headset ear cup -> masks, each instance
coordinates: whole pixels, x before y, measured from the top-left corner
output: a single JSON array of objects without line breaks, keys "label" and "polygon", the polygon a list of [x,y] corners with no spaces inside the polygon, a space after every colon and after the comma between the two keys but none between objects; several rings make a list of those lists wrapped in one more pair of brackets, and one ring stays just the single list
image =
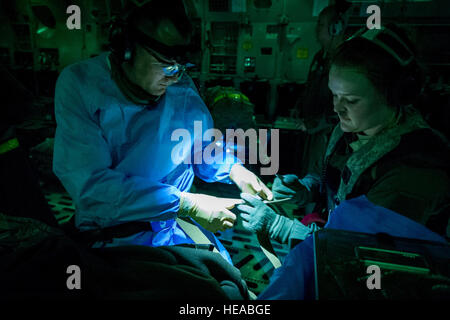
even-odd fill
[{"label": "headset ear cup", "polygon": [[404,75],[400,76],[396,82],[392,87],[389,100],[392,105],[397,106],[403,106],[413,104],[417,99],[421,93],[422,89],[422,83],[420,75],[418,72],[407,71]]},{"label": "headset ear cup", "polygon": [[334,27],[334,31],[335,31],[334,35],[336,36],[341,34],[343,29],[343,25],[341,20],[339,20],[335,23]]},{"label": "headset ear cup", "polygon": [[124,47],[123,30],[123,26],[122,26],[120,21],[116,20],[114,20],[111,24],[110,28],[109,37],[109,45],[111,50],[115,56],[121,59],[123,55]]},{"label": "headset ear cup", "polygon": [[132,40],[130,37],[126,23],[123,21],[114,21],[111,27],[109,40],[110,44],[110,48],[113,53],[122,61],[129,61],[132,59],[134,52],[134,45]]},{"label": "headset ear cup", "polygon": [[123,61],[131,61],[134,53],[134,47],[132,39],[130,34],[127,29],[128,28],[125,28],[123,38],[124,36],[124,46],[123,57]]},{"label": "headset ear cup", "polygon": [[110,47],[112,52],[122,61],[128,61],[132,59],[134,52],[134,43],[131,37],[129,30],[128,22],[130,17],[136,8],[137,7],[132,6],[125,10],[125,13],[114,19],[111,24],[109,38]]},{"label": "headset ear cup", "polygon": [[336,36],[340,35],[345,32],[346,29],[348,25],[349,15],[349,8],[340,8],[336,9],[338,10],[330,23],[329,32],[330,36]]},{"label": "headset ear cup", "polygon": [[329,34],[332,38],[333,37],[337,35],[336,33],[337,33],[336,29],[336,25],[334,22],[330,24],[329,29]]},{"label": "headset ear cup", "polygon": [[345,27],[345,23],[342,17],[343,16],[340,16],[336,18],[330,23],[329,30],[329,35],[333,37],[336,36],[340,35],[344,31]]}]

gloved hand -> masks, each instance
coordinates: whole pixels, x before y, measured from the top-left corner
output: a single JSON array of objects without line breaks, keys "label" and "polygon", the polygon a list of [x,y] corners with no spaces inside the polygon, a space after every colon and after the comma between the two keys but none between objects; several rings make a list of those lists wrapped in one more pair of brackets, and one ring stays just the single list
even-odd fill
[{"label": "gloved hand", "polygon": [[204,228],[212,232],[223,231],[229,228],[232,228],[237,216],[227,209],[232,209],[235,205],[244,202],[240,199],[220,198],[204,194],[200,194],[184,192],[181,192],[179,214],[181,217],[186,216],[190,216]]},{"label": "gloved hand", "polygon": [[306,188],[298,181],[300,180],[296,175],[292,174],[286,175],[277,175],[273,182],[272,189],[273,195],[275,200],[293,197],[294,198],[298,192]]},{"label": "gloved hand", "polygon": [[243,220],[243,226],[246,230],[257,233],[266,233],[273,239],[281,243],[286,243],[291,239],[303,240],[313,231],[296,219],[292,220],[278,214],[269,206],[254,196],[246,193],[242,193],[241,196],[246,202],[246,204],[241,204],[237,206],[237,209],[242,212],[241,216]]},{"label": "gloved hand", "polygon": [[293,202],[295,202],[299,205],[304,205],[307,201],[308,196],[307,195],[308,193],[315,184],[319,184],[320,180],[318,179],[320,178],[313,175],[308,175],[303,179],[299,179],[296,175],[292,174],[286,175],[278,175],[274,180],[272,187],[272,191],[274,199],[277,200],[288,198],[292,198]]},{"label": "gloved hand", "polygon": [[237,206],[237,209],[242,212],[244,212],[240,214],[243,220],[243,227],[247,230],[256,233],[268,233],[272,225],[276,219],[278,215],[277,213],[262,201],[256,197],[250,194],[246,193],[241,193],[241,198],[245,200],[247,204],[241,204]]},{"label": "gloved hand", "polygon": [[247,193],[255,195],[258,195],[262,198],[268,200],[273,200],[273,195],[270,189],[252,172],[240,164],[235,164],[231,169],[230,174],[230,178],[239,188],[243,193]]}]

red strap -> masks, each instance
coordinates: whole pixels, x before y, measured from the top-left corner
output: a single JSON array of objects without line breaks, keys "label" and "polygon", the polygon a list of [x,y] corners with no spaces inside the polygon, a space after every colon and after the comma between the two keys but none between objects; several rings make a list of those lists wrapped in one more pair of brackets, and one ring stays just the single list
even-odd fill
[{"label": "red strap", "polygon": [[313,213],[312,213],[305,215],[301,221],[301,223],[305,225],[306,226],[310,225],[312,223],[318,223],[325,226],[326,222],[324,219],[323,220],[319,213],[315,212]]}]

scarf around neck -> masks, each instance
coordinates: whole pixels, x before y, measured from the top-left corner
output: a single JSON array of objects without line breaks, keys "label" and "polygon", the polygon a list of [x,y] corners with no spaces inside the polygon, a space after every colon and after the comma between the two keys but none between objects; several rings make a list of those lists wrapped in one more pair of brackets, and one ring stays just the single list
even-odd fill
[{"label": "scarf around neck", "polygon": [[111,76],[121,91],[125,96],[129,100],[134,103],[140,105],[149,106],[155,106],[160,97],[150,94],[140,87],[129,80],[124,71],[118,58],[114,54],[110,54],[107,58],[108,64],[111,70]]}]

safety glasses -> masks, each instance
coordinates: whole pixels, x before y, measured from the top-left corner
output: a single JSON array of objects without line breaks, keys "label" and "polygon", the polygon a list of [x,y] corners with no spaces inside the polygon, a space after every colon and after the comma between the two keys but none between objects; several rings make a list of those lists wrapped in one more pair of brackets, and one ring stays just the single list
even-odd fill
[{"label": "safety glasses", "polygon": [[163,71],[164,75],[168,77],[172,77],[178,80],[182,77],[186,70],[186,66],[180,64],[175,62],[173,63],[168,63],[167,60],[162,59],[160,54],[148,47],[144,46],[142,46],[146,51],[156,59],[161,66]]},{"label": "safety glasses", "polygon": [[170,77],[175,77],[178,79],[180,79],[186,70],[186,67],[180,64],[176,63],[177,64],[169,65],[162,65],[162,69],[165,76]]}]

